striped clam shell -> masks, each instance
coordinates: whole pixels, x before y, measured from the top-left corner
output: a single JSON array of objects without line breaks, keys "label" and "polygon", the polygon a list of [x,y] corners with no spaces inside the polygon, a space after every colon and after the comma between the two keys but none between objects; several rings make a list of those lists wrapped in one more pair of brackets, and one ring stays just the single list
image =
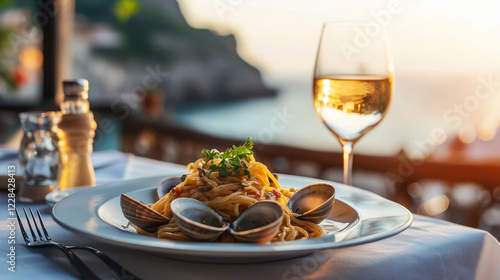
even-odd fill
[{"label": "striped clam shell", "polygon": [[171,206],[171,210],[177,224],[182,233],[191,239],[197,241],[213,241],[223,234],[230,225],[215,210],[202,202],[191,198],[179,198],[172,201]]},{"label": "striped clam shell", "polygon": [[130,221],[134,225],[143,230],[153,232],[161,225],[168,223],[170,219],[167,217],[136,200],[124,194],[121,194],[120,201],[122,212],[126,219]]},{"label": "striped clam shell", "polygon": [[232,224],[229,230],[232,235],[238,240],[243,242],[264,243],[271,241],[278,232],[283,220],[284,211],[281,205],[273,201],[261,201],[255,203],[246,209]]},{"label": "striped clam shell", "polygon": [[167,194],[176,186],[182,182],[182,177],[176,176],[169,176],[171,177],[167,177],[160,181],[160,182],[157,187],[157,192],[158,200],[162,198]]},{"label": "striped clam shell", "polygon": [[318,224],[322,222],[329,214],[332,210],[335,199],[335,189],[332,185],[324,183],[315,183],[317,184],[312,184],[300,189],[292,196],[287,204],[288,209],[293,213],[296,218]]}]

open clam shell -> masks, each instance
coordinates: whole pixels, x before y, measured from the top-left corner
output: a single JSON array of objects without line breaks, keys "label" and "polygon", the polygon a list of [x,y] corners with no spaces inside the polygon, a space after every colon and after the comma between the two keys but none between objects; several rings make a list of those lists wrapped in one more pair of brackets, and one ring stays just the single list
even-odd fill
[{"label": "open clam shell", "polygon": [[173,200],[170,206],[172,213],[181,232],[193,240],[200,241],[212,241],[216,239],[226,231],[229,225],[215,210],[202,202],[191,198],[180,198]]},{"label": "open clam shell", "polygon": [[168,223],[170,219],[167,217],[136,200],[124,194],[121,194],[120,202],[123,215],[133,224],[139,228],[148,231],[155,231],[158,226]]},{"label": "open clam shell", "polygon": [[177,176],[169,176],[171,177],[167,177],[160,181],[160,182],[157,187],[157,193],[158,199],[160,199],[164,196],[170,192],[170,190],[182,182],[181,177]]},{"label": "open clam shell", "polygon": [[230,228],[230,233],[238,240],[243,242],[264,243],[271,241],[278,232],[283,219],[284,211],[282,207],[277,203],[273,201],[261,201],[252,205],[243,212],[232,224]]},{"label": "open clam shell", "polygon": [[312,184],[305,187],[296,192],[290,199],[287,205],[296,218],[312,222],[318,224],[326,218],[332,210],[335,199],[335,188],[331,185],[324,183],[315,183],[317,184]]}]

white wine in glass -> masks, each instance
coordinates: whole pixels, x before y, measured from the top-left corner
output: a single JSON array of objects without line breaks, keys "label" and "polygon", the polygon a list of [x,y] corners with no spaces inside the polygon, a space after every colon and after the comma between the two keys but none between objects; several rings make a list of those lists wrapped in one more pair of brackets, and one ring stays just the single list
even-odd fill
[{"label": "white wine in glass", "polygon": [[352,185],[352,165],[353,145],[382,120],[390,104],[392,95],[392,73],[393,69],[385,35],[380,28],[378,33],[366,32],[362,23],[326,23],[323,28],[317,56],[313,82],[314,104],[316,112],[326,126],[339,140],[343,147],[344,159],[344,184]]}]

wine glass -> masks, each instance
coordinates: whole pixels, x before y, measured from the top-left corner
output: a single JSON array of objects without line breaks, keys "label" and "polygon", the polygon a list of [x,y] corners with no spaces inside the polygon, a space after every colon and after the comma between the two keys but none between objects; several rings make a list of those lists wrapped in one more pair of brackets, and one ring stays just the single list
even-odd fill
[{"label": "wine glass", "polygon": [[392,94],[392,77],[393,67],[387,42],[386,36],[381,26],[365,23],[342,23],[332,22],[323,25],[315,66],[313,84],[314,104],[317,114],[328,128],[338,139],[343,147],[344,169],[343,178],[344,184],[352,185],[352,169],[353,145],[381,121],[388,109]]}]

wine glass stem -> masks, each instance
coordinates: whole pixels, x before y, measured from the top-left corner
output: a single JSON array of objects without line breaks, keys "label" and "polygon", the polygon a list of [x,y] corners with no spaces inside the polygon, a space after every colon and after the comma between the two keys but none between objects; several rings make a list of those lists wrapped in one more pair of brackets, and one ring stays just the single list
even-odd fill
[{"label": "wine glass stem", "polygon": [[343,183],[347,185],[352,185],[352,172],[353,152],[353,142],[347,141],[343,141],[342,146],[343,144],[343,162]]}]

